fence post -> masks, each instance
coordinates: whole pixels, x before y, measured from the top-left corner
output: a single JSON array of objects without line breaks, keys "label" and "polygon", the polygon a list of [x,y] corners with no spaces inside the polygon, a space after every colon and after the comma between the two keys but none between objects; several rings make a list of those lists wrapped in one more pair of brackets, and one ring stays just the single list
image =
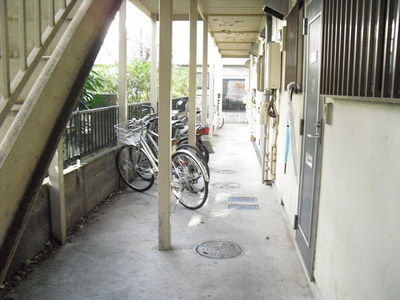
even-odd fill
[{"label": "fence post", "polygon": [[66,221],[65,194],[64,182],[63,169],[63,140],[62,138],[51,162],[49,169],[50,191],[51,224],[52,236],[65,245],[67,236]]}]

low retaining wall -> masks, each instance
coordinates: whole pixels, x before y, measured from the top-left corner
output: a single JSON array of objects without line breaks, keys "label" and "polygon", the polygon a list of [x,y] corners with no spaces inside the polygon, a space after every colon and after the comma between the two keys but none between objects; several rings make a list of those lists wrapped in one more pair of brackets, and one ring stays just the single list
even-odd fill
[{"label": "low retaining wall", "polygon": [[[65,199],[66,207],[67,229],[72,226],[84,215],[105,199],[120,186],[119,176],[116,166],[116,160],[117,148],[115,147],[106,150],[83,161],[81,165],[72,167],[64,171]],[[47,243],[52,240],[51,233],[50,199],[49,184],[45,181],[35,202],[33,209],[10,268],[7,277],[11,276],[20,269],[22,263],[33,258],[37,254],[45,248]]]},{"label": "low retaining wall", "polygon": [[223,111],[222,114],[223,115],[225,124],[243,124],[247,123],[246,115],[246,111]]}]

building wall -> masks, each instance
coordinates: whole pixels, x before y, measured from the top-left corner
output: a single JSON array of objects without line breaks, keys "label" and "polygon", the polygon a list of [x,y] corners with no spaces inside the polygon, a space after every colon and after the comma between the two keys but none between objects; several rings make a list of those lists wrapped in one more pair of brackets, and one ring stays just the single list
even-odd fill
[{"label": "building wall", "polygon": [[[322,169],[318,217],[314,274],[315,282],[310,283],[317,299],[398,299],[400,294],[400,279],[398,275],[400,246],[397,231],[400,225],[400,188],[399,179],[400,161],[399,157],[400,143],[400,105],[354,100],[342,100],[327,98],[326,101],[333,103],[332,125],[324,125]],[[297,212],[302,141],[299,132],[303,112],[304,94],[293,95],[293,101],[289,102],[285,86],[278,91],[277,106],[279,117],[277,148],[276,177],[272,184],[277,200],[280,204],[290,232],[295,237],[294,217]],[[290,144],[286,172],[284,172],[286,139],[286,130],[288,111],[292,112],[295,145]],[[262,100],[262,91],[257,91],[255,108],[250,116],[257,122],[250,122],[257,140],[263,138],[257,127],[259,118],[259,106]],[[273,19],[273,41],[277,41],[277,32],[284,23]],[[285,63],[283,51],[282,56],[282,77],[284,77]]]},{"label": "building wall", "polygon": [[[314,276],[316,281],[312,285],[317,293],[324,299],[396,299],[400,293],[400,281],[397,274],[400,267],[400,243],[397,238],[397,229],[400,225],[400,187],[398,179],[400,164],[398,157],[400,146],[400,132],[395,128],[400,128],[400,105],[328,99],[333,104],[332,125],[324,125],[323,154],[320,197],[319,203]],[[283,93],[280,99],[281,117],[279,127],[277,166],[277,175],[273,186],[278,201],[283,203],[282,209],[290,231],[294,237],[294,215],[297,214],[301,140],[296,140],[297,152],[296,169],[290,150],[286,174],[284,174],[284,152],[286,139],[285,128],[286,124],[284,111],[288,108],[288,102]],[[296,125],[302,114],[302,96],[298,95],[293,98],[293,113]],[[295,130],[298,137],[298,125]]]},{"label": "building wall", "polygon": [[334,104],[332,125],[324,125],[324,132],[322,174],[315,263],[315,280],[325,299],[398,299],[400,292],[400,279],[398,275],[400,268],[398,230],[400,223],[400,188],[399,179],[400,161],[399,157],[400,143],[400,105],[372,103],[327,99]]},{"label": "building wall", "polygon": [[[278,103],[280,120],[278,127],[277,150],[276,177],[273,186],[277,199],[282,204],[282,209],[293,238],[295,233],[294,228],[294,217],[297,213],[298,203],[298,194],[300,178],[300,172],[301,152],[302,142],[300,134],[300,122],[303,117],[303,94],[293,94],[291,103],[286,92],[282,92]],[[285,156],[287,133],[287,126],[289,120],[294,134],[290,134],[290,140],[288,152],[288,156],[285,173]]]}]

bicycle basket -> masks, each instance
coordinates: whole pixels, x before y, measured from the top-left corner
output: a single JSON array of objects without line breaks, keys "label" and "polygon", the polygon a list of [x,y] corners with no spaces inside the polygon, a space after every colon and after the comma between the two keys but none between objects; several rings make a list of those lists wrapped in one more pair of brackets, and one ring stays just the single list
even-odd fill
[{"label": "bicycle basket", "polygon": [[141,138],[143,134],[143,123],[135,119],[133,119],[128,121],[120,123],[114,126],[116,131],[117,137],[118,142],[128,145],[131,145],[138,146],[140,143]]}]

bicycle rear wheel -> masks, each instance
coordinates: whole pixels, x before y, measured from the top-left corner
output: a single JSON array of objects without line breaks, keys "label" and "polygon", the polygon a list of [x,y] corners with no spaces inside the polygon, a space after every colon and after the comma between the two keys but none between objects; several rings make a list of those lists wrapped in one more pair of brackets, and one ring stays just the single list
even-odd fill
[{"label": "bicycle rear wheel", "polygon": [[[196,147],[197,147],[204,158],[205,162],[208,163],[209,161],[209,155],[210,155],[208,150],[200,141],[196,139]],[[178,146],[184,145],[188,144],[188,138],[187,137],[180,139],[178,142]]]},{"label": "bicycle rear wheel", "polygon": [[181,204],[187,208],[192,209],[197,209],[203,206],[208,196],[208,177],[204,168],[201,164],[203,164],[192,154],[184,150],[175,152],[172,157],[171,177],[172,183],[171,181],[172,192]]},{"label": "bicycle rear wheel", "polygon": [[222,117],[222,122],[218,124],[218,129],[221,129],[224,125],[224,117]]},{"label": "bicycle rear wheel", "polygon": [[199,159],[203,164],[208,173],[208,177],[210,177],[210,173],[208,164],[205,159],[205,158],[199,149],[195,146],[194,146],[187,144],[183,144],[179,146],[178,145],[177,151],[182,150],[180,149],[185,149],[189,151]]},{"label": "bicycle rear wheel", "polygon": [[147,190],[151,188],[154,183],[155,179],[153,174],[151,171],[151,165],[150,160],[147,155],[143,150],[131,145],[124,145],[119,151],[117,155],[117,168],[120,175],[124,182],[131,188],[136,191],[142,192]]}]

